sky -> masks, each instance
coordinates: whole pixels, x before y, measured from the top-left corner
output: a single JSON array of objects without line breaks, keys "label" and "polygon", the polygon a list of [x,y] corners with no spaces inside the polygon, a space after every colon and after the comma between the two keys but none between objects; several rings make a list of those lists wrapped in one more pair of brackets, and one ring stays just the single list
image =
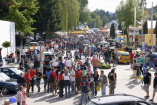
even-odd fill
[{"label": "sky", "polygon": [[[120,4],[121,0],[88,0],[89,4],[88,2],[88,8],[92,11],[94,11],[96,9],[102,9],[106,11],[108,10],[110,12],[114,13],[116,9],[116,7]],[[152,7],[152,3],[153,1],[153,5],[156,6],[157,4],[157,0],[147,0],[147,8],[151,8]],[[123,0],[124,2],[127,0]]]}]

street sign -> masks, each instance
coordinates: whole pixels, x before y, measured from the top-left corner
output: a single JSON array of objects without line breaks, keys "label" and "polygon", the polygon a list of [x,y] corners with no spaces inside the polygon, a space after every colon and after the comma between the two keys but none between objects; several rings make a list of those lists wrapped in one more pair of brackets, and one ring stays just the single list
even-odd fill
[{"label": "street sign", "polygon": [[146,43],[144,42],[142,42],[142,53],[145,53]]},{"label": "street sign", "polygon": [[137,63],[140,64],[145,64],[145,58],[143,58],[137,57],[139,58],[136,58]]}]

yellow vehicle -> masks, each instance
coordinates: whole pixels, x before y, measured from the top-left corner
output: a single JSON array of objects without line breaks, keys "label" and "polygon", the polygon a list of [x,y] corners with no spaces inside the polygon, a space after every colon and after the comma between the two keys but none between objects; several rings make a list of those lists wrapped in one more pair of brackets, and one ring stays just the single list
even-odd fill
[{"label": "yellow vehicle", "polygon": [[[129,52],[123,51],[118,51],[118,56],[119,54],[118,59],[118,63],[128,63],[129,65],[130,59]],[[113,58],[111,56],[111,61],[113,61]]]}]

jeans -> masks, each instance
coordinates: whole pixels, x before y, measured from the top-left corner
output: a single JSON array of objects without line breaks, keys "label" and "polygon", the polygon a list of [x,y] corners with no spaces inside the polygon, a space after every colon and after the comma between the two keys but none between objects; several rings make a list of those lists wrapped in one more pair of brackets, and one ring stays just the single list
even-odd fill
[{"label": "jeans", "polygon": [[85,51],[85,59],[87,57],[87,53]]},{"label": "jeans", "polygon": [[79,54],[80,56],[80,61],[81,59],[81,53]]},{"label": "jeans", "polygon": [[[65,95],[66,97],[70,97],[71,95],[70,90],[70,86],[65,86]],[[67,91],[67,89],[68,89],[68,90]],[[67,95],[67,93],[68,93],[68,94]]]},{"label": "jeans", "polygon": [[75,81],[71,81],[71,86],[72,92],[75,91]]},{"label": "jeans", "polygon": [[34,90],[34,83],[35,81],[33,77],[31,81],[32,93]]},{"label": "jeans", "polygon": [[103,96],[106,95],[106,84],[102,84],[101,87],[101,91]]},{"label": "jeans", "polygon": [[82,105],[83,99],[84,95],[85,97],[85,103],[89,102],[88,101],[88,93],[85,93],[81,92],[81,96],[80,103]]},{"label": "jeans", "polygon": [[40,92],[40,79],[38,79],[37,78],[36,83],[38,89],[38,92]]},{"label": "jeans", "polygon": [[94,95],[94,86],[90,86],[91,92],[92,90],[92,95]]},{"label": "jeans", "polygon": [[95,97],[97,94],[97,90],[96,89],[98,85],[98,82],[95,82]]},{"label": "jeans", "polygon": [[47,92],[49,92],[50,88],[49,77],[47,80]]},{"label": "jeans", "polygon": [[44,81],[44,88],[46,88],[47,83],[47,79],[43,79]]},{"label": "jeans", "polygon": [[17,61],[18,64],[20,62],[20,58],[18,56]]},{"label": "jeans", "polygon": [[154,62],[150,61],[149,62],[149,69],[151,69],[152,65],[154,69],[155,67]]},{"label": "jeans", "polygon": [[115,82],[114,81],[110,81],[110,94],[114,94],[115,84]]},{"label": "jeans", "polygon": [[94,71],[97,70],[97,66],[93,66],[93,69]]}]

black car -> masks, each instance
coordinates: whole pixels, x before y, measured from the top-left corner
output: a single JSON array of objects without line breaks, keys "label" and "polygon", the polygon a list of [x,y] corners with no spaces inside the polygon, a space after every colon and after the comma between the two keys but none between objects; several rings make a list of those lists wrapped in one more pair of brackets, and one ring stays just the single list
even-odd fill
[{"label": "black car", "polygon": [[0,72],[2,72],[9,76],[11,78],[18,79],[20,77],[20,73],[23,73],[24,75],[24,72],[20,70],[16,69],[18,68],[12,67],[0,67]]},{"label": "black car", "polygon": [[148,102],[142,99],[135,96],[128,95],[124,94],[118,94],[116,95],[108,95],[103,97],[92,99],[87,103],[85,104],[88,105],[157,105],[156,103],[154,103]]},{"label": "black car", "polygon": [[14,92],[14,93],[18,91],[17,80],[15,79],[11,79],[10,77],[3,73],[0,73],[0,92],[5,95],[8,93],[13,92]]}]

